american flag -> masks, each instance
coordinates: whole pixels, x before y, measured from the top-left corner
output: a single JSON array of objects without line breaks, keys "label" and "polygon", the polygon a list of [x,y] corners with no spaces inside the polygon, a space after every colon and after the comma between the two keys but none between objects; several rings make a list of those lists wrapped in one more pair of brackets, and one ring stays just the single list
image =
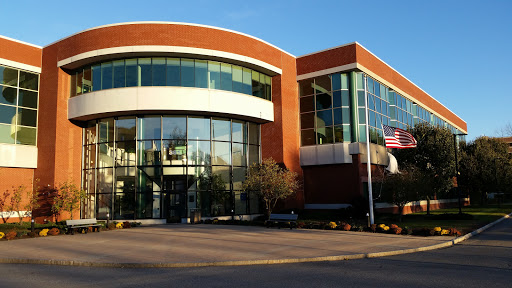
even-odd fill
[{"label": "american flag", "polygon": [[417,145],[417,143],[413,136],[408,132],[404,130],[397,128],[391,127],[383,124],[383,128],[385,139],[385,144],[387,148],[415,148]]}]

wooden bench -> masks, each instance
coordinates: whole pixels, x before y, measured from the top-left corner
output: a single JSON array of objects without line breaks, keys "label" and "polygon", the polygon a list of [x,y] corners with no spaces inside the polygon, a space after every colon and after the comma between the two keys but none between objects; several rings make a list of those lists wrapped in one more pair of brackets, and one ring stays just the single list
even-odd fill
[{"label": "wooden bench", "polygon": [[278,228],[281,228],[281,223],[289,223],[289,228],[292,229],[294,225],[296,228],[296,222],[298,218],[298,214],[271,214],[269,220],[266,221],[265,224],[267,228],[272,226],[277,225]]},{"label": "wooden bench", "polygon": [[66,220],[66,223],[68,231],[69,232],[73,235],[75,230],[79,230],[78,231],[87,233],[89,227],[92,227],[93,232],[95,231],[99,232],[102,225],[97,222],[96,218],[92,218],[90,219]]}]

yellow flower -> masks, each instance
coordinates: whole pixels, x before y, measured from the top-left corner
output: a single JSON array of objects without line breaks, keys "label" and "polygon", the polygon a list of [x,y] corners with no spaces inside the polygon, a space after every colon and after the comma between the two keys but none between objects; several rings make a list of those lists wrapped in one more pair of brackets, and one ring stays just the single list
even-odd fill
[{"label": "yellow flower", "polygon": [[123,229],[123,223],[117,223],[116,226],[117,229]]},{"label": "yellow flower", "polygon": [[386,228],[386,225],[384,224],[379,224],[379,226],[378,227],[382,229],[384,229],[385,226]]},{"label": "yellow flower", "polygon": [[441,231],[441,235],[449,235],[450,233],[450,231],[446,229],[442,229]]},{"label": "yellow flower", "polygon": [[215,218],[213,221],[213,224],[217,224],[218,222],[217,218],[216,220]]},{"label": "yellow flower", "polygon": [[39,232],[39,236],[44,236],[42,237],[47,236],[47,234],[49,230],[50,229],[44,229]]},{"label": "yellow flower", "polygon": [[385,231],[388,231],[390,229],[389,226],[385,226],[381,228]]},{"label": "yellow flower", "polygon": [[0,233],[0,239],[2,239],[5,235],[5,233],[1,232]]},{"label": "yellow flower", "polygon": [[334,222],[330,222],[329,225],[329,226],[331,229],[335,229],[337,226],[338,225]]},{"label": "yellow flower", "polygon": [[442,228],[440,227],[435,227],[434,230],[436,232],[441,232],[442,230]]}]

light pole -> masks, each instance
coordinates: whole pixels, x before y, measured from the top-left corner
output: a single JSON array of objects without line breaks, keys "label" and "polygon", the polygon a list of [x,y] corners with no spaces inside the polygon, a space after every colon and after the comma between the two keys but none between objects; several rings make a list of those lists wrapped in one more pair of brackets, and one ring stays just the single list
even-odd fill
[{"label": "light pole", "polygon": [[457,140],[457,136],[465,135],[467,134],[453,134],[454,143],[455,157],[455,170],[456,174],[455,177],[457,184],[456,188],[458,197],[458,200],[459,214],[462,214],[462,210],[461,195],[459,187],[458,174],[459,176],[458,167],[457,151],[458,149]]}]

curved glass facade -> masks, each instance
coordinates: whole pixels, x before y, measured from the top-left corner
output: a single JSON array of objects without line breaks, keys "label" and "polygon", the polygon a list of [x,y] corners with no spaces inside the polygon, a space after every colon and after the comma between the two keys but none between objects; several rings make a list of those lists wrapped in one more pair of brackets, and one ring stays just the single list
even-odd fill
[{"label": "curved glass facade", "polygon": [[271,101],[271,77],[253,70],[239,66],[215,61],[180,58],[146,58],[123,59],[99,63],[78,69],[71,74],[71,97],[94,91],[116,88],[143,86],[177,86],[216,89],[241,93],[251,95]]},{"label": "curved glass facade", "polygon": [[87,191],[87,199],[83,206],[82,217],[94,217],[106,220],[108,212],[110,219],[166,219],[170,222],[178,222],[190,216],[190,211],[200,209],[202,217],[210,217],[260,213],[260,201],[258,195],[241,192],[248,166],[252,163],[260,161],[260,126],[254,123],[224,118],[168,115],[150,115],[146,116],[109,118],[89,122],[84,130],[83,163],[83,189]]}]

